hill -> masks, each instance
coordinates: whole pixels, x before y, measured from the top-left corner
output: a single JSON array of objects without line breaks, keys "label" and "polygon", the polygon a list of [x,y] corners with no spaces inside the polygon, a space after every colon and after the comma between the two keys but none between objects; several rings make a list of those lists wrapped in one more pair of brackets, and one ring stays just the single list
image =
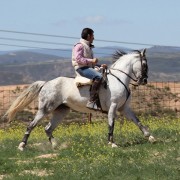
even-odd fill
[{"label": "hill", "polygon": [[53,55],[49,55],[40,53],[25,51],[17,51],[15,52],[9,52],[5,54],[1,54],[0,57],[0,65],[15,64],[16,64],[20,65],[25,63],[26,64],[36,63],[40,62],[55,61],[60,59],[62,60],[65,58]]},{"label": "hill", "polygon": [[147,51],[147,56],[149,67],[149,80],[152,81],[180,81],[180,48],[164,47],[154,46],[156,47],[149,48]]},{"label": "hill", "polygon": [[[7,52],[0,52],[0,85],[4,85],[23,84],[31,83],[37,80],[43,80],[47,81],[60,76],[67,76],[71,77],[75,75],[74,70],[71,64],[71,49],[62,51],[52,51],[40,50],[36,49],[36,50],[19,51]],[[180,68],[180,48],[158,47],[160,46],[147,49],[147,56],[149,67],[149,81],[179,81],[180,79],[179,66]],[[95,48],[94,52],[96,57],[99,57],[101,63],[112,64],[112,60],[111,56],[115,50],[119,49],[123,49],[125,51],[129,51],[130,49],[119,47],[105,47],[101,48]]]}]

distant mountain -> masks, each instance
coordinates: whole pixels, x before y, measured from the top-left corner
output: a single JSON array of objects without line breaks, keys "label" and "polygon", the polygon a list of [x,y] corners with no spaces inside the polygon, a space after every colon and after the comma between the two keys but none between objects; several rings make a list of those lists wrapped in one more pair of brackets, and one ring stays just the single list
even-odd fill
[{"label": "distant mountain", "polygon": [[95,47],[93,51],[95,52],[93,53],[97,56],[95,57],[112,57],[112,55],[115,51],[120,50],[125,51],[123,52],[127,52],[131,51],[131,49],[123,47],[114,46],[110,46],[110,48],[108,45],[107,47],[103,47],[97,48]]},{"label": "distant mountain", "polygon": [[62,57],[51,55],[38,53],[25,51],[17,51],[13,52],[8,52],[10,53],[0,55],[0,64],[17,64],[28,63],[26,64],[33,63],[41,62],[52,61],[56,61],[65,59]]},{"label": "distant mountain", "polygon": [[[118,49],[120,49],[126,52],[130,51],[130,49],[128,48],[120,47],[116,46],[112,46],[110,47],[95,47],[93,50],[95,56],[98,57],[111,57],[114,52]],[[71,58],[72,54],[72,49],[65,49],[53,50],[35,49],[32,49],[28,50],[28,52],[32,52],[51,55],[62,57],[65,58]]]},{"label": "distant mountain", "polygon": [[[60,76],[75,76],[74,70],[71,64],[71,49],[67,49],[62,51],[58,50],[53,50],[31,49],[31,50],[0,52],[0,85],[7,85],[20,84],[31,83],[37,80],[43,80],[47,81]],[[149,81],[180,81],[180,48],[164,47],[158,47],[147,48],[147,56],[149,67]],[[112,64],[112,60],[111,56],[118,48],[126,52],[132,51],[130,49],[121,47],[113,46],[115,47],[110,47],[94,48],[94,53],[96,57],[99,57],[101,63]]]},{"label": "distant mountain", "polygon": [[25,51],[28,51],[26,52],[38,53],[46,55],[56,56],[62,58],[71,58],[72,54],[71,56],[72,52],[71,51],[73,50],[69,49],[58,49],[60,50],[56,49],[58,50],[54,49],[50,50],[51,49],[30,49]]},{"label": "distant mountain", "polygon": [[0,51],[0,55],[7,54],[10,52],[8,51]]},{"label": "distant mountain", "polygon": [[169,46],[171,47],[165,46],[154,46],[150,48],[148,48],[148,52],[151,53],[178,53],[179,52],[180,54],[180,47],[173,47]]},{"label": "distant mountain", "polygon": [[149,67],[149,80],[152,81],[180,81],[180,48],[167,47],[161,46],[157,46],[147,49],[147,56]]},{"label": "distant mountain", "polygon": [[[21,53],[27,53],[25,52],[36,53],[46,55],[56,56],[62,58],[71,58],[72,54],[72,48],[68,48],[70,49],[51,49],[53,50],[47,49],[30,49],[18,51],[0,51],[0,55],[14,54]],[[111,57],[111,56],[115,51],[119,49],[126,52],[128,52],[134,50],[129,48],[117,46],[108,46],[106,47],[96,47],[93,49],[95,56],[102,57]],[[167,54],[168,53],[180,53],[180,48],[176,47],[160,46],[154,46],[150,48],[147,48],[147,52],[150,54],[163,53]]]},{"label": "distant mountain", "polygon": [[[133,49],[128,48],[124,47],[116,46],[108,46],[104,47],[95,47],[93,50],[96,57],[111,57],[114,52],[119,49],[123,51],[128,52],[132,51]],[[72,49],[69,48],[69,49],[50,50],[38,49],[31,49],[27,51],[29,52],[33,52],[37,53],[44,54],[52,55],[67,58],[71,58],[72,54]],[[176,53],[180,53],[180,48],[176,47],[158,46],[153,46],[155,47],[147,48],[147,53],[151,54],[162,53],[168,54],[169,53],[171,54]],[[178,55],[179,57],[179,54]]]},{"label": "distant mountain", "polygon": [[[53,50],[47,49],[30,49],[19,51],[0,51],[0,55],[17,54],[23,53],[27,53],[28,56],[28,53],[35,53],[39,54],[44,55],[56,56],[62,58],[71,58],[72,54],[72,49],[68,48],[70,49],[51,49]],[[130,51],[131,49],[123,47],[113,46],[108,46],[106,47],[95,47],[93,50],[96,57],[111,57],[114,52],[118,49],[120,49],[126,52]]]}]

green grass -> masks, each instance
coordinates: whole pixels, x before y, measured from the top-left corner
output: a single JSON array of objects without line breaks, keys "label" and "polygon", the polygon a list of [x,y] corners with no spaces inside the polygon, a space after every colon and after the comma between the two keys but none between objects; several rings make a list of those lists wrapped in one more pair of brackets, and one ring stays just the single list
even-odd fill
[{"label": "green grass", "polygon": [[152,134],[156,137],[157,141],[155,144],[151,144],[143,137],[141,133],[133,123],[129,122],[125,122],[121,130],[120,128],[120,124],[117,120],[115,127],[115,137],[116,143],[120,146],[117,148],[112,148],[107,145],[107,122],[96,122],[92,124],[82,124],[60,125],[54,133],[59,143],[57,149],[53,150],[50,145],[44,132],[44,128],[41,126],[35,128],[30,137],[26,149],[22,152],[18,151],[17,147],[26,129],[24,125],[20,124],[13,125],[8,129],[0,129],[0,179],[19,180],[33,179],[64,180],[94,180],[98,179],[109,180],[162,180],[160,179],[178,180],[180,176],[180,124],[180,119],[174,118],[163,118],[158,120],[149,116],[147,120],[143,119],[143,123],[151,127]]}]

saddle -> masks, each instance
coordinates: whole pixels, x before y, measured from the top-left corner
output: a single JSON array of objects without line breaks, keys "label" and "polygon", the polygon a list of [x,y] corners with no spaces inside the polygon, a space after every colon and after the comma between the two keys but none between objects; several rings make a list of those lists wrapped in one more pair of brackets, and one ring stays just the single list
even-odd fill
[{"label": "saddle", "polygon": [[[76,71],[75,83],[77,87],[79,87],[89,85],[91,86],[93,81],[92,80],[82,76]],[[104,84],[104,87],[107,88],[107,73],[103,68],[95,67],[94,69],[101,73],[103,77],[102,84]]]},{"label": "saddle", "polygon": [[85,86],[86,85],[91,85],[92,84],[92,80],[89,79],[81,76],[78,72],[76,72],[75,83],[77,87]]}]

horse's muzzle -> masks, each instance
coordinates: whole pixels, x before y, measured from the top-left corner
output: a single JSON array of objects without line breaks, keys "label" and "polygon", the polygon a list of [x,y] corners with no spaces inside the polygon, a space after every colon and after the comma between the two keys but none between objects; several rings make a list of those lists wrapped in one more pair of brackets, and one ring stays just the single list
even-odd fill
[{"label": "horse's muzzle", "polygon": [[136,82],[140,85],[146,85],[148,81],[147,82],[147,78],[141,78]]},{"label": "horse's muzzle", "polygon": [[148,81],[147,82],[147,78],[143,78],[142,82],[144,86],[145,85],[146,85]]}]

